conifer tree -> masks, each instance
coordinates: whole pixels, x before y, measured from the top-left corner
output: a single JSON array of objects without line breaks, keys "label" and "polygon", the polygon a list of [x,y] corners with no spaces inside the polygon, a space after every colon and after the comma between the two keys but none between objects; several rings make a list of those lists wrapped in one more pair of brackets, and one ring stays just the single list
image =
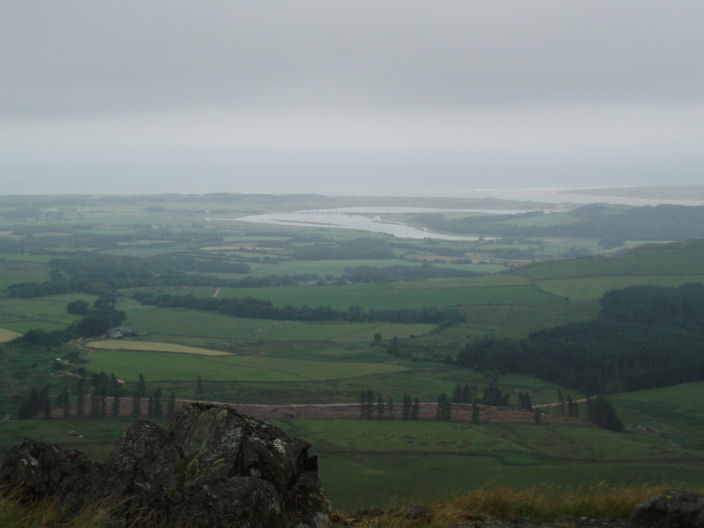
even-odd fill
[{"label": "conifer tree", "polygon": [[200,375],[197,376],[195,391],[194,395],[194,399],[199,400],[201,400],[203,396],[203,387],[202,380]]},{"label": "conifer tree", "polygon": [[409,394],[404,393],[403,397],[402,410],[402,420],[409,420],[411,414],[412,400]]},{"label": "conifer tree", "polygon": [[457,403],[461,403],[463,400],[463,393],[461,385],[457,383],[454,390],[452,398],[452,402]]},{"label": "conifer tree", "polygon": [[564,396],[560,388],[559,387],[557,393],[561,411],[564,415],[565,412],[565,401]]},{"label": "conifer tree", "polygon": [[367,401],[366,411],[366,415],[367,419],[371,419],[374,413],[374,397],[373,392],[369,388],[366,393]]},{"label": "conifer tree", "polygon": [[417,420],[419,419],[420,411],[420,404],[418,399],[416,398],[413,402],[410,411],[410,420]]},{"label": "conifer tree", "polygon": [[138,382],[137,387],[137,391],[139,398],[142,398],[146,396],[146,383],[143,374],[140,373]]},{"label": "conifer tree", "polygon": [[167,417],[171,418],[175,413],[175,406],[176,400],[175,393],[171,392],[168,399],[167,408]]},{"label": "conifer tree", "polygon": [[480,419],[480,411],[478,403],[478,399],[473,402],[472,411],[472,423],[477,424],[479,423]]},{"label": "conifer tree", "polygon": [[132,416],[138,419],[141,415],[141,399],[136,388],[132,395]]},{"label": "conifer tree", "polygon": [[377,398],[377,405],[376,410],[377,412],[377,416],[380,420],[384,418],[385,410],[385,406],[383,398],[381,393],[379,391]]},{"label": "conifer tree", "polygon": [[157,388],[154,393],[153,400],[153,410],[152,408],[154,418],[161,418],[163,413],[162,408],[161,400],[162,392],[160,388]]},{"label": "conifer tree", "polygon": [[40,400],[41,410],[45,419],[50,418],[51,414],[51,403],[49,395],[49,386],[45,385],[39,396]]},{"label": "conifer tree", "polygon": [[64,388],[62,392],[63,414],[64,418],[68,418],[70,415],[70,396],[68,388],[66,388],[68,387]]},{"label": "conifer tree", "polygon": [[451,417],[451,413],[452,403],[444,391],[438,398],[436,412],[436,420],[441,421],[450,421]]},{"label": "conifer tree", "polygon": [[77,400],[76,404],[77,408],[77,416],[81,417],[84,415],[85,395],[85,379],[82,375],[78,381],[76,390],[77,394]]},{"label": "conifer tree", "polygon": [[469,403],[473,402],[473,396],[471,387],[467,384],[465,384],[462,391],[462,397],[461,401],[464,403]]}]

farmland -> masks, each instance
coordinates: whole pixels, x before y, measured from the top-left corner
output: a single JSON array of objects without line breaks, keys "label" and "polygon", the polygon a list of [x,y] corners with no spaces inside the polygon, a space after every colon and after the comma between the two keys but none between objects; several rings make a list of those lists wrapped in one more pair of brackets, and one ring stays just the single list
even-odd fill
[{"label": "farmland", "polygon": [[176,359],[172,352],[152,352],[129,350],[104,351],[100,349],[86,356],[88,368],[95,371],[113,372],[127,380],[136,381],[140,373],[150,380],[192,381],[198,375],[207,380],[214,381],[245,381],[262,382],[307,381],[361,377],[373,374],[384,374],[402,371],[403,367],[392,365],[364,363],[320,362],[302,360],[248,356],[232,356],[194,355],[192,351]]},{"label": "farmland", "polygon": [[[205,215],[233,217],[272,209],[271,197],[260,196],[247,199],[191,197],[89,198],[69,206],[38,206],[46,215],[1,220],[0,243],[0,377],[5,393],[2,409],[9,419],[0,436],[0,448],[5,449],[18,435],[27,434],[87,449],[92,456],[103,457],[130,419],[122,417],[13,420],[29,390],[47,387],[52,403],[64,388],[75,405],[80,376],[91,391],[93,376],[101,372],[121,379],[125,403],[137,389],[140,375],[146,380],[146,395],[173,393],[176,398],[254,404],[359,404],[362,392],[399,405],[406,394],[429,408],[443,392],[450,397],[458,385],[470,387],[476,399],[493,382],[515,407],[519,393],[528,393],[533,404],[557,404],[558,393],[582,400],[584,393],[526,374],[482,372],[457,367],[455,360],[467,344],[487,337],[521,339],[533,332],[597,317],[601,295],[610,290],[644,283],[671,286],[704,282],[704,244],[700,241],[642,245],[631,239],[605,253],[595,237],[564,236],[546,237],[507,236],[499,240],[453,241],[395,239],[381,234],[326,229],[205,221]],[[699,382],[609,395],[626,428],[621,434],[600,429],[575,416],[576,425],[435,422],[429,412],[418,422],[395,419],[285,419],[278,424],[293,435],[307,439],[320,457],[321,478],[336,506],[350,508],[384,504],[392,498],[424,500],[483,485],[508,485],[662,482],[700,484],[704,474],[704,411],[699,403],[702,386]],[[377,310],[450,309],[462,316],[456,320],[433,323],[383,320],[299,320],[233,316],[219,311],[145,305],[133,297],[138,293],[220,300],[252,298],[281,307]],[[137,330],[139,336],[114,340],[80,335],[49,345],[11,340],[36,328],[39,341],[68,328],[91,328],[84,320],[90,314],[109,317]],[[524,228],[553,228],[577,223],[572,215],[530,215],[501,222]],[[323,205],[315,196],[276,201],[275,208],[293,210]],[[384,216],[425,228],[423,214]],[[88,312],[74,314],[67,306],[82,300]],[[358,205],[357,199],[339,200],[336,206]],[[454,213],[455,220],[478,216]],[[544,411],[562,414],[558,405]]]},{"label": "farmland", "polygon": [[228,355],[230,353],[216,350],[180,345],[172,343],[168,343],[149,341],[136,341],[112,339],[93,341],[86,343],[87,347],[92,349],[107,350],[136,351],[153,352],[169,352],[181,354],[190,354],[198,356],[219,356]]}]

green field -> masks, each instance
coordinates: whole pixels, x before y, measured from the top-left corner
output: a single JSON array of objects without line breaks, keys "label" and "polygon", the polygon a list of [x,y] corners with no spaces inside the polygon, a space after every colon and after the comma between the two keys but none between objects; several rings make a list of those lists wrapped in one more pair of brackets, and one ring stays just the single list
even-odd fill
[{"label": "green field", "polygon": [[659,439],[636,433],[617,433],[586,427],[517,425],[512,426],[390,421],[326,420],[292,420],[280,424],[292,435],[305,438],[312,443],[314,452],[320,454],[320,472],[323,483],[334,504],[345,509],[384,504],[395,498],[426,500],[451,494],[457,490],[488,486],[511,485],[519,486],[536,485],[578,486],[602,482],[626,483],[675,481],[699,486],[704,475],[704,453],[693,451],[683,452],[675,447],[664,447]]},{"label": "green field", "polygon": [[16,258],[19,256],[14,255],[10,256],[0,256],[0,294],[5,294],[7,286],[17,283],[32,282],[40,282],[49,279],[49,268],[45,263],[35,260]]},{"label": "green field", "polygon": [[675,461],[669,462],[643,461],[593,462],[549,461],[531,466],[507,464],[493,456],[434,455],[395,453],[364,454],[351,452],[343,454],[322,454],[319,458],[319,472],[324,488],[334,507],[346,511],[355,511],[375,506],[384,507],[391,502],[415,502],[426,503],[434,499],[447,498],[467,490],[485,487],[495,488],[512,485],[521,488],[554,486],[572,488],[608,483],[612,485],[625,484],[664,483],[673,488],[699,488],[704,478],[704,461]]},{"label": "green field", "polygon": [[63,328],[80,317],[66,312],[66,306],[69,302],[80,299],[92,302],[96,296],[77,294],[54,295],[31,299],[9,298],[0,298],[0,326],[16,332],[23,333],[34,328],[43,328],[47,330],[55,330]]},{"label": "green field", "polygon": [[[131,418],[106,417],[87,419],[58,419],[46,420],[42,419],[4,422],[0,430],[0,454],[4,455],[5,451],[21,437],[29,437],[58,444],[67,449],[79,449],[92,458],[104,462],[122,433],[135,421]],[[166,420],[152,420],[159,425],[163,424]]]},{"label": "green field", "polygon": [[541,291],[533,286],[508,285],[504,286],[474,286],[471,279],[451,279],[445,280],[387,283],[378,283],[337,286],[306,286],[250,289],[232,288],[223,288],[220,293],[220,298],[238,298],[253,297],[270,301],[276,306],[330,306],[334,309],[345,310],[350,306],[360,306],[366,309],[395,309],[431,307],[447,307],[459,305],[490,304],[543,304],[553,301],[552,295]]},{"label": "green field", "polygon": [[268,320],[232,317],[212,312],[201,312],[190,310],[125,305],[123,309],[128,313],[126,323],[144,332],[154,335],[162,335],[219,338],[242,341],[330,341],[370,343],[375,333],[379,332],[386,336],[397,336],[401,338],[425,334],[435,326],[426,324],[359,323],[337,322],[307,322]]},{"label": "green field", "polygon": [[689,283],[704,282],[704,272],[699,275],[662,275],[650,276],[646,275],[594,277],[550,280],[542,280],[536,283],[540,289],[548,293],[575,300],[598,300],[609,290],[632,286],[649,284],[674,287]]},{"label": "green field", "polygon": [[96,350],[85,356],[88,368],[93,371],[103,371],[114,374],[129,381],[136,381],[140,373],[151,381],[158,380],[193,381],[199,374],[204,380],[217,381],[254,381],[263,382],[318,381],[345,378],[356,378],[375,374],[399,372],[406,368],[389,364],[329,362],[261,357],[241,356],[204,357],[185,354],[178,356],[168,352],[113,351]]},{"label": "green field", "polygon": [[677,445],[704,451],[704,402],[701,396],[704,390],[704,382],[690,383],[614,395],[610,397],[613,402],[617,407],[622,418],[647,434],[665,439]]}]

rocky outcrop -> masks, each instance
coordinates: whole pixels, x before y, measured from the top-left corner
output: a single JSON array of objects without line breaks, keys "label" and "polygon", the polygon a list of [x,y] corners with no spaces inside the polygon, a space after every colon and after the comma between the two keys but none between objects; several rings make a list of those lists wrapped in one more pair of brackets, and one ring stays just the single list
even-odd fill
[{"label": "rocky outcrop", "polygon": [[0,469],[0,486],[17,489],[23,499],[32,500],[54,495],[62,506],[74,511],[90,502],[104,500],[114,505],[112,516],[118,524],[150,516],[159,525],[168,526],[266,528],[272,527],[321,528],[328,525],[329,505],[324,496],[317,475],[317,459],[309,455],[309,443],[289,437],[280,429],[241,414],[230,408],[200,404],[186,406],[170,420],[165,430],[148,421],[138,421],[125,432],[105,464],[91,462],[81,452],[65,450],[55,445],[24,439],[9,450]]},{"label": "rocky outcrop", "polygon": [[638,504],[633,511],[628,524],[630,528],[701,528],[704,524],[704,495],[689,492],[672,490],[661,493]]}]

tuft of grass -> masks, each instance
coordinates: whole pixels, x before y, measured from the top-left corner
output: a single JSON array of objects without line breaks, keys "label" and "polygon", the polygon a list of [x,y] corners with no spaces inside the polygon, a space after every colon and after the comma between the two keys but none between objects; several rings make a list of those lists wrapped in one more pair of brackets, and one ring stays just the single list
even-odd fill
[{"label": "tuft of grass", "polygon": [[574,488],[558,487],[523,488],[501,487],[495,488],[483,487],[439,501],[428,508],[429,514],[423,518],[413,519],[407,512],[412,511],[413,507],[394,506],[386,510],[380,515],[357,520],[357,526],[364,528],[413,528],[422,526],[426,528],[443,528],[462,521],[508,520],[521,518],[551,520],[566,516],[602,518],[627,518],[636,504],[669,488],[665,485],[644,484],[640,485],[615,486],[602,483],[597,485]]},{"label": "tuft of grass", "polygon": [[[84,507],[74,515],[68,515],[57,503],[56,499],[49,497],[39,501],[31,502],[25,502],[17,499],[13,491],[5,495],[0,495],[0,526],[16,528],[105,528],[110,519],[111,512],[122,505],[124,501],[108,499],[96,502]],[[157,528],[157,523],[149,515],[138,518],[126,525],[125,528]]]},{"label": "tuft of grass", "polygon": [[[551,520],[566,516],[601,518],[625,518],[629,516],[634,506],[641,501],[670,488],[669,486],[648,484],[621,486],[602,484],[575,488],[558,487],[522,488],[503,487],[493,488],[486,487],[474,490],[439,501],[427,508],[393,503],[385,510],[365,515],[361,513],[361,518],[348,519],[335,515],[335,521],[342,521],[343,526],[353,525],[362,528],[442,528],[467,521],[500,520],[509,520],[521,518]],[[121,501],[105,501],[92,504],[68,518],[52,498],[27,504],[8,496],[0,496],[0,526],[11,526],[15,528],[103,528],[110,517],[110,512],[121,506]],[[127,528],[155,528],[159,523],[150,513],[128,524]]]}]

